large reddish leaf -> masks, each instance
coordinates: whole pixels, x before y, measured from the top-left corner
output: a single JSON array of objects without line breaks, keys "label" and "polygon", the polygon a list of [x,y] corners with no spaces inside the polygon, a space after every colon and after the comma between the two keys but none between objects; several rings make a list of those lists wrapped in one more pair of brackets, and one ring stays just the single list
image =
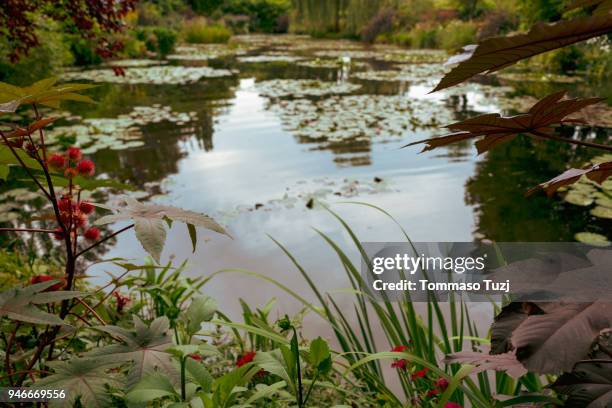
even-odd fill
[{"label": "large reddish leaf", "polygon": [[603,35],[612,31],[612,20],[608,11],[604,13],[597,13],[593,16],[579,17],[552,24],[539,23],[533,26],[528,33],[505,37],[497,37],[488,39],[477,45],[471,45],[464,48],[464,53],[449,59],[448,64],[459,63],[449,73],[445,75],[432,92],[447,88],[458,84],[480,73],[490,73],[514,64],[519,61],[539,54],[591,38]]},{"label": "large reddish leaf", "polygon": [[605,362],[600,360],[598,361],[587,361],[577,364],[573,371],[562,375],[551,386],[556,392],[569,396],[564,406],[579,408],[603,408],[612,406],[612,360]]},{"label": "large reddish leaf", "polygon": [[612,327],[612,315],[610,311],[612,304],[607,302],[577,303],[536,303],[545,313],[537,315],[530,315],[512,332],[511,343],[516,350],[517,357],[527,369],[533,372],[547,374],[570,371],[577,362],[587,357],[590,348],[600,332],[605,329]]},{"label": "large reddish leaf", "polygon": [[605,180],[612,175],[612,162],[605,162],[603,163],[598,163],[581,169],[571,168],[560,175],[537,186],[529,190],[526,194],[529,195],[539,190],[544,190],[549,197],[561,187],[575,183],[583,176],[585,176],[591,180],[601,184]]},{"label": "large reddish leaf", "polygon": [[424,143],[423,152],[464,140],[480,138],[475,144],[480,154],[503,142],[511,140],[521,132],[537,138],[546,138],[551,137],[551,126],[568,122],[567,116],[576,113],[585,107],[600,102],[602,98],[579,98],[562,100],[566,91],[561,91],[549,95],[537,102],[527,113],[509,117],[503,117],[496,113],[482,115],[446,126],[446,127],[456,132],[445,136],[416,141],[405,146],[409,146]]},{"label": "large reddish leaf", "polygon": [[486,352],[463,351],[447,355],[444,361],[447,364],[457,363],[474,365],[477,367],[471,372],[472,374],[487,370],[506,371],[508,375],[514,378],[518,378],[527,373],[527,369],[518,361],[514,352],[509,352],[502,354],[496,354],[492,355]]}]

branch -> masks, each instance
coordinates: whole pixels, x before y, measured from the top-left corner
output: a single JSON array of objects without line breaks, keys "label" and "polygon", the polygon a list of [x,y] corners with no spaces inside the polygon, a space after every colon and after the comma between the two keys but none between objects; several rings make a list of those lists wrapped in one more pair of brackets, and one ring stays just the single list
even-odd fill
[{"label": "branch", "polygon": [[114,237],[119,234],[128,230],[134,227],[134,224],[132,224],[119,230],[109,235],[93,244],[77,253],[74,257],[75,257],[75,259],[94,248]]},{"label": "branch", "polygon": [[53,199],[49,193],[42,185],[36,177],[32,174],[30,170],[25,164],[20,156],[19,156],[2,131],[0,131],[0,135],[5,143],[9,148],[20,164],[35,183],[39,188],[45,194],[49,200],[53,201]]},{"label": "branch", "polygon": [[589,142],[572,139],[559,136],[552,134],[548,134],[533,130],[529,132],[541,138],[563,142],[577,145],[581,146],[594,148],[598,149],[612,152],[612,146]]}]

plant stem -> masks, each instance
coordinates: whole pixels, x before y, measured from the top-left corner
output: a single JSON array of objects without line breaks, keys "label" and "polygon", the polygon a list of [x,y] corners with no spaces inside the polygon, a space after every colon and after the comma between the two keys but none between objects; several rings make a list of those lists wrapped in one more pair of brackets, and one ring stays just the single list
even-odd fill
[{"label": "plant stem", "polygon": [[317,369],[311,383],[309,388],[306,394],[305,398],[303,402],[304,406],[306,406],[306,404],[312,391],[317,380],[319,375],[319,370]]},{"label": "plant stem", "polygon": [[612,146],[599,144],[597,143],[582,141],[563,137],[551,134],[548,134],[534,130],[529,132],[541,138],[552,140],[568,143],[585,147],[589,147],[612,152]]},{"label": "plant stem", "polygon": [[181,397],[183,401],[185,401],[186,395],[186,359],[189,357],[182,357],[181,360]]},{"label": "plant stem", "polygon": [[106,325],[106,323],[99,315],[95,310],[91,308],[92,307],[82,300],[78,298],[75,298],[76,301],[82,305],[99,321],[104,325]]},{"label": "plant stem", "polygon": [[299,350],[298,338],[296,329],[292,325],[292,329],[294,334],[292,341],[295,345],[296,355],[297,377],[298,385],[298,406],[301,408],[303,407],[303,390],[301,374],[301,368]]},{"label": "plant stem", "polygon": [[6,371],[8,375],[9,384],[12,386],[13,385],[12,376],[13,374],[10,360],[11,352],[12,345],[17,333],[21,323],[17,322],[14,329],[11,334],[7,342],[5,353],[5,363]]},{"label": "plant stem", "polygon": [[[41,141],[41,145],[43,154],[43,159],[45,169],[47,166],[47,159],[45,142],[43,129],[41,128],[40,127],[39,132],[39,133]],[[41,115],[40,115],[36,105],[34,102],[33,107],[33,108],[35,112],[36,118],[37,121],[41,119]]]},{"label": "plant stem", "polygon": [[119,230],[109,235],[93,244],[77,253],[76,252],[75,259],[106,241],[121,233],[126,231],[134,227],[134,224],[132,224]]}]

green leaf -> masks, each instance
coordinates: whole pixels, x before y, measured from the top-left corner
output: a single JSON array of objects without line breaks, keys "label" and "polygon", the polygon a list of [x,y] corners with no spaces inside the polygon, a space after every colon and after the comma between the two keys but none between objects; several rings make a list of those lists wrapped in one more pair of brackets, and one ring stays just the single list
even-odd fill
[{"label": "green leaf", "polygon": [[8,165],[4,165],[0,164],[0,180],[7,180],[8,177],[10,172],[10,169]]},{"label": "green leaf", "polygon": [[282,389],[288,384],[284,381],[280,381],[270,385],[262,384],[258,384],[256,390],[245,402],[245,404],[252,404],[257,401],[266,398],[272,398]]},{"label": "green leaf", "polygon": [[206,392],[210,392],[211,390],[214,379],[208,370],[204,366],[203,364],[195,360],[188,358],[185,363],[186,371],[188,377],[195,382]]},{"label": "green leaf", "polygon": [[136,236],[145,250],[149,253],[158,264],[160,263],[160,258],[164,245],[166,237],[166,231],[163,219],[154,219],[139,217],[134,217],[133,219],[135,228]]},{"label": "green leaf", "polygon": [[190,223],[187,224],[189,234],[192,244],[192,252],[195,252],[197,244],[197,231],[194,225]]},{"label": "green leaf", "polygon": [[23,88],[0,82],[0,103],[14,109],[23,104],[39,104],[59,109],[61,100],[69,100],[92,103],[91,98],[78,94],[78,91],[84,90],[96,87],[96,85],[71,83],[56,85],[58,79],[54,77],[41,80],[29,86]]},{"label": "green leaf", "polygon": [[130,329],[114,326],[99,326],[95,329],[103,331],[120,340],[121,343],[100,348],[92,352],[90,356],[101,358],[105,361],[124,362],[131,362],[132,365],[128,373],[128,387],[135,386],[142,378],[158,369],[173,382],[177,379],[177,372],[170,355],[167,351],[172,345],[172,337],[169,331],[169,320],[165,317],[160,317],[154,320],[149,326],[139,319],[135,314],[133,320],[134,327]]},{"label": "green leaf", "polygon": [[309,361],[312,366],[316,368],[322,363],[326,360],[331,358],[330,350],[328,345],[326,341],[320,337],[318,337],[311,342],[309,354]]},{"label": "green leaf", "polygon": [[[169,206],[159,205],[145,205],[129,197],[124,198],[125,206],[111,209],[115,213],[99,218],[94,224],[101,225],[124,220],[132,220],[135,224],[137,237],[147,252],[159,263],[159,259],[164,245],[166,235],[165,232],[164,220],[180,221],[193,226],[197,226],[209,229],[222,234],[228,235],[224,229],[211,218],[206,215]],[[192,227],[189,227],[189,232],[193,244],[194,238],[192,231]]]},{"label": "green leaf", "polygon": [[215,299],[209,296],[204,295],[200,295],[193,298],[190,305],[184,313],[182,319],[186,322],[188,334],[192,335],[198,332],[201,328],[202,323],[211,320],[218,309],[218,305]]},{"label": "green leaf", "polygon": [[80,406],[96,408],[113,407],[112,401],[106,387],[118,387],[119,383],[113,375],[107,372],[114,362],[104,362],[96,359],[78,358],[73,358],[66,361],[52,361],[47,363],[54,373],[37,381],[31,388],[38,389],[57,389],[66,391],[66,399],[53,401],[52,406],[67,407],[74,407],[79,400]]},{"label": "green leaf", "polygon": [[35,324],[56,325],[67,325],[64,321],[57,316],[43,311],[36,307],[37,305],[50,303],[85,295],[81,292],[68,292],[64,291],[44,292],[43,291],[60,282],[59,280],[52,280],[21,288],[12,288],[6,291],[0,293],[0,316],[5,316],[11,319]]},{"label": "green leaf", "polygon": [[159,373],[154,373],[145,377],[135,385],[132,389],[126,396],[127,401],[134,404],[141,404],[153,401],[161,398],[174,396],[176,397],[180,397],[172,384],[167,377]]}]

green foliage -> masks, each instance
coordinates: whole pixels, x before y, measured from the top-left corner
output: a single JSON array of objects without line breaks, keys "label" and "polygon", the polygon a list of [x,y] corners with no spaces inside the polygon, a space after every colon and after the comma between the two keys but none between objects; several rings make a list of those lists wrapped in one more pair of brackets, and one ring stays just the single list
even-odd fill
[{"label": "green foliage", "polygon": [[422,24],[417,24],[408,34],[410,39],[409,42],[411,47],[416,48],[438,48],[438,35],[439,29],[436,25]]},{"label": "green foliage", "polygon": [[196,226],[208,229],[223,234],[227,234],[225,230],[211,218],[206,215],[169,206],[153,205],[147,205],[140,203],[132,198],[125,197],[125,207],[109,208],[115,214],[104,216],[96,221],[97,226],[124,220],[133,220],[136,236],[146,251],[159,263],[166,237],[166,224],[171,224],[172,221],[179,221],[192,226],[189,230],[191,240],[196,239],[191,230]]},{"label": "green foliage", "polygon": [[53,325],[65,325],[66,323],[54,315],[41,310],[38,306],[61,301],[67,299],[72,299],[76,297],[82,297],[84,294],[80,292],[70,291],[62,291],[46,292],[44,291],[60,283],[60,280],[51,280],[24,287],[14,287],[3,292],[0,292],[0,317],[5,316],[10,319],[34,324]]},{"label": "green foliage", "polygon": [[67,361],[56,361],[47,363],[55,373],[36,382],[33,388],[40,389],[49,389],[64,390],[66,398],[58,400],[62,406],[70,407],[79,405],[85,407],[112,407],[113,405],[109,391],[109,387],[119,387],[119,382],[113,375],[108,372],[112,365],[112,362],[103,362],[95,359],[73,358]]},{"label": "green foliage", "polygon": [[97,53],[95,47],[97,46],[93,42],[76,35],[67,37],[67,42],[69,43],[70,51],[74,57],[74,64],[78,66],[83,66],[100,64],[103,60],[101,56]]},{"label": "green foliage", "polygon": [[164,27],[147,27],[136,30],[136,38],[144,43],[148,51],[156,53],[161,57],[170,54],[174,49],[178,36],[178,34],[172,29]]},{"label": "green foliage", "polygon": [[220,6],[224,3],[224,0],[187,0],[193,10],[197,13],[207,15],[211,14],[218,10]]},{"label": "green foliage", "polygon": [[437,33],[437,43],[441,48],[452,51],[457,50],[466,45],[473,44],[476,40],[477,27],[475,23],[455,20],[448,24]]},{"label": "green foliage", "polygon": [[206,20],[201,18],[190,20],[185,23],[181,32],[181,36],[187,43],[198,44],[221,43],[226,43],[230,38],[232,34],[231,31],[222,25],[218,24],[208,24]]},{"label": "green foliage", "polygon": [[249,16],[249,27],[250,31],[256,31],[270,33],[286,32],[286,26],[282,22],[283,18],[290,12],[290,0],[227,0],[221,8],[221,12],[225,14],[236,15],[244,15]]}]

